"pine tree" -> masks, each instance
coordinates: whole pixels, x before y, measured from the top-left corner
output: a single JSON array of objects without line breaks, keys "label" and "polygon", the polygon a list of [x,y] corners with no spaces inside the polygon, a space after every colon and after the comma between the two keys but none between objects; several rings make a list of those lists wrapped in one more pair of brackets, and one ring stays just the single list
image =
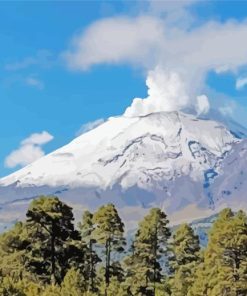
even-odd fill
[{"label": "pine tree", "polygon": [[[77,246],[69,244],[73,240],[79,240],[79,233],[74,230],[72,209],[55,197],[48,197],[42,196],[31,203],[27,212],[27,220],[26,224],[29,232],[30,244],[26,251],[28,251],[27,258],[27,268],[45,282],[52,283],[60,283],[69,267],[68,264],[73,249],[74,252]],[[69,252],[65,249],[69,247]]]},{"label": "pine tree", "polygon": [[247,218],[245,212],[239,211],[236,215],[229,209],[225,209],[220,213],[209,234],[209,242],[204,254],[204,261],[198,269],[196,273],[196,278],[193,286],[189,291],[188,295],[193,296],[218,296],[222,295],[231,296],[242,296],[247,295]]},{"label": "pine tree", "polygon": [[127,277],[127,282],[130,286],[131,292],[135,295],[142,292],[142,295],[156,295],[156,283],[160,283],[162,276],[161,272],[162,270],[160,260],[166,254],[167,248],[167,242],[170,236],[170,231],[168,227],[168,222],[166,214],[157,208],[155,208],[150,210],[149,214],[141,221],[132,246],[132,255],[125,259],[125,263],[128,268]]},{"label": "pine tree", "polygon": [[171,244],[171,248],[173,255],[171,263],[172,265],[172,269],[174,272],[170,282],[171,286],[171,296],[183,296],[187,295],[188,290],[193,284],[195,268],[199,264],[200,260],[200,247],[199,240],[198,236],[194,233],[193,229],[187,224],[182,224],[178,228],[173,236],[173,240]]},{"label": "pine tree", "polygon": [[0,295],[3,296],[26,296],[26,294],[24,293],[22,285],[21,284],[21,280],[17,281],[12,278],[13,277],[7,276],[0,280]]},{"label": "pine tree", "polygon": [[97,263],[101,262],[101,260],[94,249],[94,246],[96,242],[92,235],[95,228],[95,226],[93,222],[93,215],[90,211],[85,211],[82,218],[82,222],[79,223],[79,227],[81,235],[82,241],[86,244],[87,250],[85,254],[85,261],[87,261],[87,264],[88,268],[86,272],[86,280],[89,281],[89,287],[87,290],[92,292],[96,292],[97,290],[95,280],[96,282],[96,267]]},{"label": "pine tree", "polygon": [[[59,286],[58,285],[50,284],[52,285],[47,285],[44,290],[43,293],[42,292],[40,296],[61,296],[61,290]],[[36,295],[31,295],[34,296],[38,296]]]},{"label": "pine tree", "polygon": [[[117,277],[112,276],[111,279],[109,286],[107,288],[107,295],[110,296],[131,296],[131,294],[127,293],[122,286],[122,284]],[[105,283],[104,283],[100,286],[100,290],[101,294],[99,295],[104,295],[105,291]]]},{"label": "pine tree", "polygon": [[107,290],[110,283],[112,262],[112,257],[113,253],[120,253],[124,251],[125,240],[123,236],[124,232],[124,225],[114,205],[113,204],[110,204],[100,207],[93,217],[93,223],[95,224],[95,228],[93,232],[93,235],[97,243],[103,248],[105,256],[105,295],[107,295]]},{"label": "pine tree", "polygon": [[27,229],[25,223],[17,222],[10,230],[4,233],[0,237],[0,271],[3,277],[6,276],[11,276],[12,279],[17,280],[21,279],[26,273],[24,266],[25,266],[25,256],[26,249],[30,243],[29,244],[29,239]]},{"label": "pine tree", "polygon": [[84,278],[83,279],[79,271],[73,268],[71,268],[66,274],[63,280],[61,287],[61,296],[81,296],[86,290],[86,284]]},{"label": "pine tree", "polygon": [[23,291],[25,292],[25,296],[41,296],[43,294],[44,290],[44,288],[42,284],[38,282],[33,282],[26,278],[22,280]]}]

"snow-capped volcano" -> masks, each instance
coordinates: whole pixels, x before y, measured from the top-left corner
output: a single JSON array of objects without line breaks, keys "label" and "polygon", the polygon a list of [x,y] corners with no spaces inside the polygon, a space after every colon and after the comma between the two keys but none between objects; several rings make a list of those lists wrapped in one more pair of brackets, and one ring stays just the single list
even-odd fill
[{"label": "snow-capped volcano", "polygon": [[[223,198],[219,199],[218,189],[227,190],[224,177],[226,173],[229,178],[227,159],[232,159],[235,154],[239,157],[245,153],[246,145],[245,140],[241,140],[232,132],[219,122],[203,119],[180,112],[161,112],[137,117],[113,117],[98,127],[80,136],[67,145],[42,158],[11,175],[0,180],[0,221],[17,218],[24,213],[29,200],[40,194],[55,194],[75,207],[78,214],[84,207],[94,209],[100,205],[110,201],[115,203],[119,208],[122,215],[126,217],[131,227],[147,208],[153,206],[162,206],[171,216],[171,220],[177,221],[195,218],[208,214],[226,202]],[[231,169],[236,176],[238,170],[239,161]],[[227,204],[231,203],[230,193],[226,197]]]}]

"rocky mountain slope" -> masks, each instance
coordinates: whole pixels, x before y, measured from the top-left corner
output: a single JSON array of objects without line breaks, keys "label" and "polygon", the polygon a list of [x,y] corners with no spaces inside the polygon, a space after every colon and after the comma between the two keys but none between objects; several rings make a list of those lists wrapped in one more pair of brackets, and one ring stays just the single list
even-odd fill
[{"label": "rocky mountain slope", "polygon": [[178,112],[161,112],[139,117],[128,118],[123,116],[110,118],[102,125],[80,136],[67,145],[61,148],[18,171],[0,180],[0,222],[5,223],[23,216],[30,200],[41,194],[54,194],[70,204],[76,209],[75,213],[78,217],[84,208],[94,209],[107,202],[114,202],[118,207],[129,228],[135,227],[136,221],[152,206],[160,206],[168,213],[173,223],[178,223],[185,221],[208,216],[224,206],[247,207],[246,188],[247,140],[239,138],[237,132],[216,121],[196,118],[196,116]]}]

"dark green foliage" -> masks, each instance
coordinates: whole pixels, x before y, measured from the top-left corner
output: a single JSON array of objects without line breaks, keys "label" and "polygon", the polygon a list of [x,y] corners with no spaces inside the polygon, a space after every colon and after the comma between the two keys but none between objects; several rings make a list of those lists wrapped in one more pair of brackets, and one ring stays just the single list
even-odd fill
[{"label": "dark green foliage", "polygon": [[5,276],[0,282],[0,295],[3,296],[25,296],[25,294],[19,282],[14,281],[11,277]]},{"label": "dark green foliage", "polygon": [[171,248],[173,255],[171,262],[173,273],[170,281],[170,285],[171,295],[176,296],[180,296],[187,295],[188,289],[193,283],[195,270],[198,265],[200,261],[200,249],[199,240],[198,236],[194,233],[193,229],[187,224],[182,224],[176,231],[174,235],[173,234],[173,239],[171,244]]},{"label": "dark green foliage", "polygon": [[150,213],[141,221],[132,246],[132,255],[126,258],[125,262],[127,269],[127,279],[126,281],[134,295],[138,293],[142,293],[142,295],[155,295],[156,283],[161,282],[162,276],[162,270],[160,260],[167,252],[167,242],[170,235],[170,231],[168,227],[167,215],[158,208],[150,209]]},{"label": "dark green foliage", "polygon": [[86,283],[85,279],[81,276],[81,273],[77,270],[73,268],[71,268],[66,274],[64,278],[63,282],[61,286],[61,295],[64,296],[78,296],[82,295],[82,293],[86,291]]},{"label": "dark green foliage", "polygon": [[32,202],[26,214],[27,218],[26,226],[27,228],[30,240],[30,244],[27,248],[26,261],[26,268],[31,272],[37,275],[41,281],[47,282],[60,283],[69,267],[69,264],[73,257],[78,257],[80,252],[74,242],[72,241],[80,239],[79,233],[74,229],[72,209],[55,197],[41,197]]},{"label": "dark green foliage", "polygon": [[14,280],[18,280],[22,278],[28,276],[24,268],[25,262],[25,258],[26,250],[30,245],[29,237],[27,231],[26,224],[18,221],[12,229],[5,233],[0,236],[0,256],[1,260],[0,269],[0,273],[4,276],[10,276]]},{"label": "dark green foliage", "polygon": [[[77,231],[74,227],[74,221],[72,209],[56,197],[48,196],[42,196],[31,203],[27,213],[27,219],[24,223],[19,222],[10,230],[0,236],[0,295],[9,296],[158,296],[247,296],[247,216],[242,210],[234,214],[229,208],[222,211],[210,231],[208,244],[205,250],[200,250],[198,237],[190,226],[186,224],[180,225],[171,237],[166,214],[158,208],[151,209],[140,223],[132,242],[131,249],[124,257],[125,240],[124,235],[124,225],[114,205],[110,204],[101,207],[94,213],[85,210]],[[171,269],[167,270],[167,261]]]},{"label": "dark green foliage", "polygon": [[93,216],[93,222],[95,225],[93,232],[93,236],[99,246],[103,249],[105,260],[105,276],[104,274],[105,282],[105,295],[107,295],[107,290],[110,283],[110,279],[114,272],[116,275],[117,270],[112,263],[112,254],[120,253],[124,251],[125,240],[123,235],[124,233],[124,225],[114,205],[109,203],[108,205],[102,206]]},{"label": "dark green foliage", "polygon": [[247,295],[247,216],[242,210],[235,214],[229,209],[225,209],[220,214],[218,218],[215,222],[210,232],[208,245],[204,253],[203,262],[197,269],[194,283],[189,290],[189,296],[216,296],[220,295],[233,296],[242,296]]},{"label": "dark green foliage", "polygon": [[87,283],[87,291],[95,292],[98,290],[96,286],[97,276],[96,271],[96,267],[99,262],[101,262],[101,260],[95,250],[95,245],[96,241],[93,237],[93,231],[95,230],[95,226],[93,222],[93,214],[88,211],[85,211],[83,215],[82,220],[83,221],[78,224],[80,230],[82,241],[86,246],[86,250],[84,260],[84,264],[86,268],[85,273],[84,271],[85,276],[85,280]]}]

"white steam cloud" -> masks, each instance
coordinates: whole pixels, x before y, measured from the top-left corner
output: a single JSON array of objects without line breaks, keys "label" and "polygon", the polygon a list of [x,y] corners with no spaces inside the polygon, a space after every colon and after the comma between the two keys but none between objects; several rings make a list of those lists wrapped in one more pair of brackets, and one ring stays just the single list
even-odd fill
[{"label": "white steam cloud", "polygon": [[181,78],[176,72],[172,72],[168,73],[160,68],[157,67],[154,71],[149,71],[148,76],[146,82],[148,89],[148,95],[145,99],[137,98],[133,99],[132,105],[125,110],[124,116],[128,117],[143,116],[151,113],[164,111],[166,112],[175,111],[195,106],[195,109],[198,115],[207,114],[210,108],[210,104],[208,99],[206,95],[201,95],[195,98],[189,97],[188,93],[186,88],[187,86]]},{"label": "white steam cloud", "polygon": [[159,68],[149,72],[146,82],[148,89],[148,97],[144,99],[139,98],[135,98],[132,103],[130,107],[127,108],[124,114],[125,116],[130,117],[146,115],[150,113],[158,112],[163,111],[172,111],[181,109],[189,104],[189,98],[186,92],[185,86],[183,82],[177,73],[167,73],[161,69]]},{"label": "white steam cloud", "polygon": [[[226,71],[238,74],[247,63],[247,42],[243,42],[247,39],[247,20],[239,21],[230,20],[225,22],[213,21],[193,23],[193,19],[189,11],[189,6],[196,1],[191,1],[176,1],[176,5],[169,6],[156,1],[151,1],[150,10],[135,17],[114,17],[100,20],[94,23],[83,32],[77,35],[73,40],[71,47],[64,55],[70,68],[77,70],[85,70],[100,63],[111,64],[130,64],[136,67],[141,67],[147,74],[148,97],[143,99],[135,98],[132,104],[125,112],[125,116],[134,116],[143,115],[151,112],[179,110],[193,107],[197,114],[206,113],[210,107],[209,101],[205,94],[207,74],[212,70],[219,75]],[[162,11],[157,5],[163,6]],[[236,87],[243,87],[241,83]]]},{"label": "white steam cloud", "polygon": [[205,95],[201,95],[196,98],[195,110],[196,108],[197,115],[207,114],[209,112],[210,108],[210,104],[207,96]]}]

